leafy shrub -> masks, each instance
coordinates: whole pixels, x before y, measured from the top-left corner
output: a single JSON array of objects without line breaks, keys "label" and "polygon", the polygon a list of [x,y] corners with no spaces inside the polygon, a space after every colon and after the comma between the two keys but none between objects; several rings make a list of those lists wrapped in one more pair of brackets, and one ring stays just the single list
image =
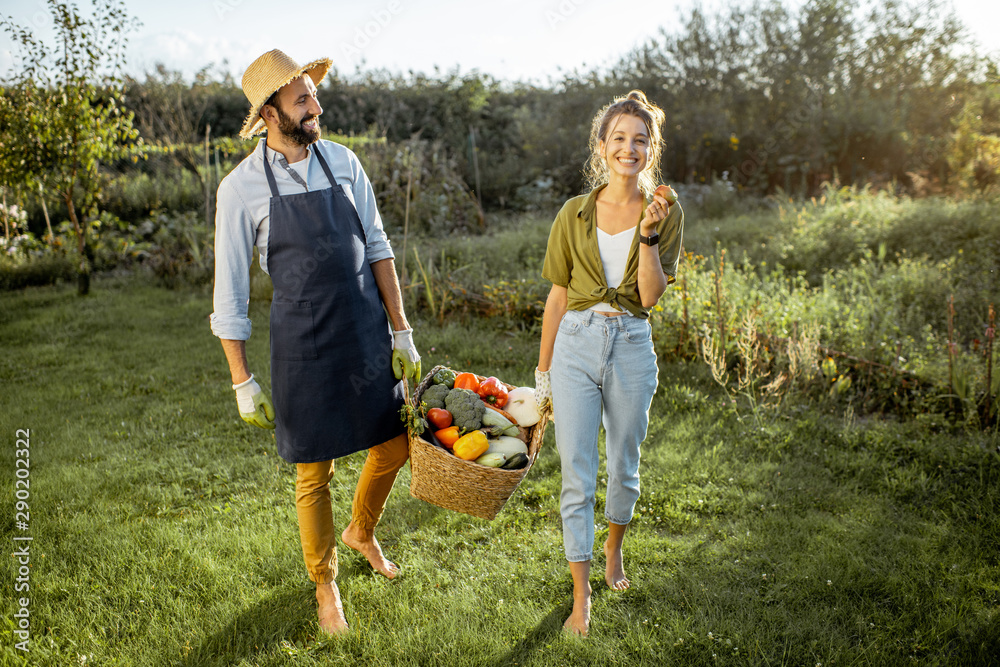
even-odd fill
[{"label": "leafy shrub", "polygon": [[414,139],[394,145],[382,139],[366,143],[359,155],[375,191],[380,213],[388,229],[398,235],[405,229],[409,232],[441,236],[459,233],[479,232],[485,228],[483,214],[474,196],[457,171],[455,159],[449,155],[441,143]]},{"label": "leafy shrub", "polygon": [[67,255],[60,253],[52,253],[39,256],[35,256],[19,261],[13,261],[6,257],[0,258],[0,290],[12,290],[35,286],[55,284],[62,280],[73,280],[76,275],[75,265]]},{"label": "leafy shrub", "polygon": [[183,284],[198,285],[210,284],[214,275],[214,228],[208,228],[197,211],[170,215],[160,214],[140,226],[140,231],[149,241],[148,249],[143,252],[144,262],[152,271],[160,283],[169,288],[174,288]]}]

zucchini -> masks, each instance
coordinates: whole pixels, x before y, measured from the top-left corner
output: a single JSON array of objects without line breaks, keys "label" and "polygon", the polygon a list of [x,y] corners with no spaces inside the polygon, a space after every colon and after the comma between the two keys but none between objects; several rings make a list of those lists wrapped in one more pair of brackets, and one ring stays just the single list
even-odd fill
[{"label": "zucchini", "polygon": [[506,457],[500,453],[485,453],[475,459],[475,463],[489,467],[501,467],[506,461]]},{"label": "zucchini", "polygon": [[529,463],[529,458],[527,454],[521,453],[519,452],[510,457],[500,467],[504,469],[512,470],[524,468]]}]

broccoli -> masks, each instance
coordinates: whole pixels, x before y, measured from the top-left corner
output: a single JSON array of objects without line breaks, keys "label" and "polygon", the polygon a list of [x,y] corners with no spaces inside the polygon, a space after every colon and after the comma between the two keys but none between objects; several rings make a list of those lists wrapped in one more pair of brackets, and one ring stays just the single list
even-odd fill
[{"label": "broccoli", "polygon": [[432,381],[436,384],[446,385],[449,389],[453,387],[455,382],[456,376],[457,375],[455,371],[449,368],[442,368],[436,372],[432,378]]},{"label": "broccoli", "polygon": [[420,401],[426,405],[428,410],[432,408],[439,408],[444,409],[445,405],[445,398],[450,390],[446,385],[435,384],[426,388],[422,394]]},{"label": "broccoli", "polygon": [[482,401],[475,392],[467,389],[452,388],[445,399],[446,408],[452,415],[454,424],[463,432],[471,431],[479,428],[486,408]]}]

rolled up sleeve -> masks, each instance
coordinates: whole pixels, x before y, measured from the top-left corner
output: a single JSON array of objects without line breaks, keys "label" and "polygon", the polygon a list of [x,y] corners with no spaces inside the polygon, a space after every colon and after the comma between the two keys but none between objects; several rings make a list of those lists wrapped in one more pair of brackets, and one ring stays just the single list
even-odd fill
[{"label": "rolled up sleeve", "polygon": [[668,279],[668,284],[675,282],[682,246],[684,219],[683,210],[678,202],[671,206],[668,216],[658,225],[659,241],[659,254],[662,267]]},{"label": "rolled up sleeve", "polygon": [[351,161],[353,199],[366,237],[366,248],[369,264],[385,259],[394,258],[394,254],[384,229],[371,183],[364,170],[359,159],[352,151],[348,150],[348,154]]},{"label": "rolled up sleeve", "polygon": [[221,339],[238,340],[248,340],[251,334],[251,322],[248,315],[249,291],[249,271],[253,256],[253,248],[256,236],[256,228],[246,205],[232,186],[223,179],[217,194],[215,253],[214,311],[210,318],[212,333]]},{"label": "rolled up sleeve", "polygon": [[564,287],[569,285],[572,269],[572,262],[570,242],[566,235],[566,226],[571,215],[571,209],[567,203],[558,214],[551,228],[543,263],[542,276],[554,284]]}]

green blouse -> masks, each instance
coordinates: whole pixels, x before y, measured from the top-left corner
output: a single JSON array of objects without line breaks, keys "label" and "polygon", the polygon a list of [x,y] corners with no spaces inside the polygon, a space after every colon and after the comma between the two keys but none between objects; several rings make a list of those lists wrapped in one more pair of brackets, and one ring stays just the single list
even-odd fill
[{"label": "green blouse", "polygon": [[[605,186],[599,186],[586,195],[581,195],[567,201],[558,214],[551,229],[541,276],[553,283],[567,288],[568,310],[585,310],[602,301],[641,318],[649,318],[649,310],[642,307],[637,288],[638,276],[638,220],[629,251],[624,278],[619,286],[608,286],[597,241],[596,206],[597,195]],[[660,261],[669,283],[674,283],[681,252],[683,227],[683,212],[679,204],[674,203],[667,217],[658,224]]]}]

